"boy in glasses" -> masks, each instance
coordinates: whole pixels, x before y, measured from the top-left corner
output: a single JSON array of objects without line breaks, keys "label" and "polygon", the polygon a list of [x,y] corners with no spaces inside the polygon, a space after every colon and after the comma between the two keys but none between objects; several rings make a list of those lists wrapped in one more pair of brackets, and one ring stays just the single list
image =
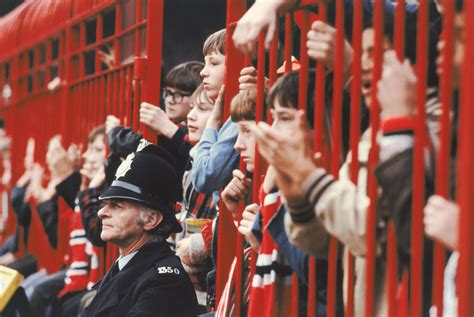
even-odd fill
[{"label": "boy in glasses", "polygon": [[141,103],[140,112],[140,121],[149,127],[159,135],[163,135],[170,140],[180,127],[185,125],[186,117],[190,110],[190,97],[202,81],[200,73],[204,66],[203,63],[196,61],[190,61],[178,65],[169,71],[164,79],[163,90],[162,94],[165,106],[165,112],[159,107],[145,102]]}]

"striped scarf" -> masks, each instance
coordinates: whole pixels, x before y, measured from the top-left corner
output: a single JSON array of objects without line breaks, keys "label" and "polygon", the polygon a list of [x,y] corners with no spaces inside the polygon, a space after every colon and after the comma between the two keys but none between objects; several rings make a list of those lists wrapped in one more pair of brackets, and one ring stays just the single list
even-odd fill
[{"label": "striped scarf", "polygon": [[279,191],[267,194],[261,189],[260,196],[260,200],[263,204],[260,211],[262,218],[262,226],[263,230],[261,246],[257,258],[256,271],[253,277],[250,293],[250,298],[248,316],[289,316],[291,305],[291,277],[292,271],[284,262],[283,256],[280,253],[277,246],[265,228],[275,215],[281,203]]},{"label": "striped scarf", "polygon": [[57,297],[61,297],[66,294],[72,292],[85,290],[95,284],[100,278],[99,273],[98,252],[99,248],[95,247],[86,237],[85,231],[82,222],[79,204],[77,203],[71,219],[71,227],[69,244],[70,250],[70,264],[66,272],[65,285]]}]

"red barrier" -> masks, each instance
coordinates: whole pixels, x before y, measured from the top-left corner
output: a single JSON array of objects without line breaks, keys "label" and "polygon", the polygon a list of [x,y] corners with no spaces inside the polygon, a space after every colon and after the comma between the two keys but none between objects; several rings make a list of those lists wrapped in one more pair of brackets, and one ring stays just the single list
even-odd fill
[{"label": "red barrier", "polygon": [[[35,160],[43,165],[48,139],[56,133],[62,134],[64,144],[85,143],[86,132],[103,121],[108,114],[114,114],[135,129],[141,128],[147,138],[153,140],[155,136],[139,124],[139,105],[142,100],[155,103],[160,99],[163,20],[163,0],[150,1],[138,0],[115,1],[109,0],[44,0],[26,2],[9,15],[0,19],[0,88],[8,84],[12,91],[11,97],[0,100],[0,113],[6,119],[7,133],[13,137],[12,162],[22,162],[28,137],[34,134],[36,141]],[[458,276],[459,316],[468,316],[474,313],[472,262],[474,258],[472,235],[474,201],[471,194],[473,148],[471,144],[473,112],[469,105],[474,101],[469,76],[473,73],[471,59],[474,55],[472,32],[466,32],[466,47],[461,94],[457,197],[461,210],[459,249],[460,254]],[[423,294],[423,250],[424,164],[423,147],[427,144],[425,107],[427,73],[429,0],[419,0],[417,24],[417,126],[415,132],[412,223],[412,252],[411,267],[403,274],[410,277],[409,314],[415,316],[421,315],[427,294]],[[374,1],[373,25],[375,30],[374,67],[372,87],[371,129],[372,133],[368,169],[368,192],[371,202],[367,215],[367,235],[365,316],[374,316],[375,279],[382,278],[375,275],[376,243],[376,202],[379,196],[374,175],[379,153],[376,137],[379,125],[379,109],[376,84],[382,73],[384,1]],[[439,148],[436,159],[436,193],[449,198],[449,179],[452,96],[452,61],[449,57],[454,55],[454,0],[446,0],[443,15],[443,39],[446,44],[442,53],[445,73],[441,79],[440,94],[442,109],[440,120]],[[314,117],[314,151],[319,153],[337,179],[341,162],[343,63],[336,62],[334,71],[332,127],[331,135],[324,135],[325,70],[323,65],[317,64],[316,95]],[[357,159],[360,136],[360,102],[363,7],[363,0],[354,0],[352,45],[354,50],[352,69],[350,139],[351,156]],[[33,212],[30,235],[35,241],[19,254],[30,252],[39,258],[41,265],[52,271],[58,269],[67,250],[67,222],[69,209],[61,202],[59,215],[60,221],[58,250],[49,247],[37,214]],[[222,204],[220,212],[217,278],[217,302],[221,296],[232,259],[237,255],[237,271],[242,271],[242,237],[236,235],[231,217]],[[238,90],[237,78],[242,67],[246,64],[231,42],[233,25],[246,10],[246,1],[229,1],[227,5],[226,81],[225,118],[229,113],[230,100]],[[387,223],[386,269],[388,316],[395,316],[404,313],[397,292],[399,288],[397,243],[393,223]],[[317,5],[319,20],[326,21],[326,4],[315,1],[304,8],[300,42],[300,71],[299,108],[306,108],[309,61],[306,50],[307,32],[310,26],[310,11]],[[443,309],[443,275],[445,263],[444,250],[439,243],[435,247],[433,281],[433,302],[439,316]],[[330,245],[328,282],[327,315],[334,316],[336,312],[336,289],[341,286],[336,282],[337,240],[333,238]],[[415,43],[405,43],[405,1],[398,0],[395,15],[394,47],[400,60],[404,58],[405,46]],[[264,120],[264,89],[266,56],[261,34],[258,51],[257,121]],[[345,0],[337,0],[335,25],[337,30],[336,61],[342,61],[344,57]],[[294,37],[292,15],[287,11],[284,18],[285,42],[281,52],[286,64],[285,71],[291,71]],[[347,269],[345,316],[354,316],[354,259],[349,255]],[[309,268],[308,316],[316,315],[316,284],[315,259],[311,257]],[[270,86],[277,80],[279,42],[275,37],[270,47],[268,76]],[[263,160],[257,154],[255,163],[253,198],[256,202],[264,168]],[[243,280],[241,275],[236,281],[236,315],[241,314]],[[293,275],[292,316],[298,315],[298,282]],[[351,182],[358,184],[359,161],[352,158],[349,168]],[[474,5],[465,0],[466,29],[474,22]],[[108,267],[117,256],[117,248],[108,245],[104,268]],[[13,164],[13,181],[23,173],[23,164]],[[108,15],[114,15],[114,30],[110,33],[105,22]],[[6,231],[11,234],[15,227],[14,217],[9,217]],[[106,66],[103,54],[110,50],[113,57]],[[53,89],[47,87],[56,80],[60,83]],[[333,141],[329,150],[329,137]]]},{"label": "red barrier", "polygon": [[474,174],[472,163],[474,156],[474,148],[472,145],[474,110],[472,106],[474,103],[474,90],[472,86],[472,80],[470,77],[474,70],[474,63],[472,63],[474,56],[474,33],[466,30],[471,30],[474,25],[474,4],[470,1],[464,1],[464,32],[464,61],[462,66],[461,79],[461,95],[460,112],[458,169],[457,172],[458,180],[457,187],[459,191],[457,200],[460,206],[459,233],[459,258],[457,276],[458,311],[458,316],[472,316],[474,313],[474,272],[472,264],[474,263],[474,245],[472,237],[472,230],[474,223],[474,218],[473,214],[474,206],[474,197],[472,193]]}]

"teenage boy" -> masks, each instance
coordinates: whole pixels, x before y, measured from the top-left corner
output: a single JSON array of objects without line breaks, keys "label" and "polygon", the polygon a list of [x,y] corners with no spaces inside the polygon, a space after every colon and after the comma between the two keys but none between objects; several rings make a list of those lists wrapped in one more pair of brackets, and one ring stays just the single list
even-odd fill
[{"label": "teenage boy", "polygon": [[169,71],[164,80],[163,85],[163,97],[165,104],[165,111],[158,107],[146,102],[142,102],[140,108],[140,122],[149,126],[156,133],[164,136],[168,138],[172,137],[181,124],[185,124],[187,114],[191,109],[189,106],[189,98],[197,87],[201,84],[202,80],[199,74],[204,66],[202,62],[191,61],[180,64]]},{"label": "teenage boy", "polygon": [[183,174],[189,160],[189,152],[192,146],[187,136],[188,132],[186,124],[186,118],[191,109],[190,104],[190,97],[202,82],[200,74],[204,66],[203,62],[192,61],[181,64],[173,68],[166,76],[164,82],[163,96],[165,102],[166,114],[161,108],[142,101],[140,108],[140,121],[149,127],[160,136],[157,144],[164,148],[174,156],[180,177]]},{"label": "teenage boy", "polygon": [[203,54],[205,57],[205,66],[201,72],[204,87],[209,97],[215,104],[213,111],[207,122],[205,130],[196,148],[196,153],[192,173],[192,181],[195,188],[199,191],[205,193],[209,193],[214,192],[213,199],[218,206],[219,196],[218,190],[227,184],[232,176],[232,171],[238,163],[239,154],[233,149],[238,133],[237,128],[229,117],[222,125],[222,120],[224,96],[224,81],[226,72],[225,63],[225,54],[226,30],[223,29],[210,35],[206,40],[203,47]]},{"label": "teenage boy", "polygon": [[190,110],[190,97],[202,81],[200,73],[204,65],[200,62],[196,61],[190,61],[178,65],[169,71],[164,79],[163,88],[163,95],[165,106],[165,112],[159,107],[146,102],[141,102],[140,113],[140,122],[150,127],[156,134],[165,136],[166,138],[171,139],[180,127],[185,125],[186,117]]}]

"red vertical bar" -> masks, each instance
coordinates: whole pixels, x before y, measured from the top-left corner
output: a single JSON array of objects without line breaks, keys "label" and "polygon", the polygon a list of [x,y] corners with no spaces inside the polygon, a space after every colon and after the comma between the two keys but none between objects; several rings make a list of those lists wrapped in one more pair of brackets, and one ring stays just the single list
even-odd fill
[{"label": "red vertical bar", "polygon": [[308,68],[309,62],[306,45],[307,39],[307,34],[309,30],[309,12],[305,10],[303,17],[303,21],[301,29],[300,44],[300,65],[301,65],[299,77],[299,90],[298,94],[299,106],[298,104],[299,109],[306,110],[307,104],[307,98],[308,90],[307,92],[308,74]]},{"label": "red vertical bar", "polygon": [[[159,101],[161,89],[161,73],[163,26],[163,20],[164,0],[157,0],[155,1],[148,1],[147,40],[146,46],[147,54],[146,65],[142,65],[148,70],[144,75],[144,92],[143,101],[149,102],[153,104]],[[151,140],[157,137],[151,129],[144,125],[140,124],[140,130],[144,132],[144,137]],[[141,53],[140,50],[140,42],[138,42],[136,49],[136,56],[139,57]],[[139,104],[134,104],[134,108],[138,110]],[[139,13],[137,10],[137,19],[139,14],[141,19],[141,9]],[[141,3],[139,3],[137,7],[141,7]]]},{"label": "red vertical bar", "polygon": [[383,22],[384,4],[381,0],[374,3],[374,14],[373,21],[375,32],[374,39],[375,43],[374,48],[374,66],[372,78],[372,94],[371,117],[370,127],[372,132],[371,137],[371,147],[369,155],[368,182],[368,193],[371,203],[367,215],[367,223],[366,227],[367,233],[366,237],[367,241],[366,272],[366,287],[365,310],[365,315],[369,317],[374,315],[374,304],[375,262],[375,237],[376,215],[377,187],[374,170],[378,160],[378,149],[376,137],[379,126],[379,115],[380,109],[377,97],[377,83],[381,77],[383,54]]},{"label": "red vertical bar", "polygon": [[[387,266],[386,270],[387,282],[387,291],[388,315],[391,317],[395,317],[398,311],[396,294],[398,286],[398,261],[397,244],[395,232],[395,227],[393,221],[389,220],[387,227]],[[398,0],[395,14],[394,37],[394,48],[400,61],[404,61],[405,33],[405,1]]]},{"label": "red vertical bar", "polygon": [[[316,70],[315,93],[314,107],[313,130],[314,145],[313,152],[322,152],[323,142],[324,124],[325,100],[325,78],[326,74],[324,65],[321,63],[317,63]],[[314,256],[311,256],[309,260],[308,282],[308,308],[307,317],[315,316],[317,311],[317,303],[315,300],[317,295],[316,274],[316,260]],[[318,6],[319,12],[319,20],[326,22],[326,4],[322,2]]]},{"label": "red vertical bar", "polygon": [[[121,3],[123,2],[117,2],[116,7],[115,31],[116,34],[121,32],[122,28],[122,12]],[[116,38],[113,43],[114,43],[114,56],[115,66],[119,66],[121,62],[120,45],[120,38]],[[154,1],[149,1],[152,2],[156,2]]]},{"label": "red vertical bar", "polygon": [[[226,67],[225,84],[226,90],[224,102],[224,119],[228,117],[231,99],[234,95],[238,93],[239,87],[238,78],[241,70],[244,65],[244,56],[236,50],[233,44],[232,39],[233,28],[231,24],[239,19],[245,13],[246,7],[246,1],[242,0],[227,0],[226,25]],[[221,201],[219,205],[220,213],[219,213],[218,236],[218,254],[217,265],[216,288],[216,303],[218,303],[222,294],[227,278],[229,270],[235,255],[235,249],[228,246],[234,246],[236,232],[232,217],[226,208],[225,204]]]},{"label": "red vertical bar", "polygon": [[85,23],[81,21],[80,26],[80,36],[79,34],[80,41],[79,48],[81,52],[79,55],[79,78],[83,78],[85,74],[85,59],[83,51],[86,41]]},{"label": "red vertical bar", "polygon": [[[257,70],[257,83],[256,118],[256,122],[259,122],[263,120],[264,105],[265,93],[265,53],[264,42],[265,34],[261,33],[259,36],[258,45]],[[263,161],[259,152],[256,145],[255,158],[254,170],[253,191],[253,198],[254,202],[258,203],[260,184],[261,186],[261,176],[263,173]]]},{"label": "red vertical bar", "polygon": [[[119,116],[119,106],[118,108],[119,98],[118,91],[119,87],[119,83],[118,72],[116,72],[116,71],[112,73],[113,83],[113,94],[112,92],[113,98],[113,113],[115,116]],[[136,90],[134,95],[138,98],[140,94]],[[139,102],[139,98],[136,105],[135,103],[133,106],[138,107]],[[138,86],[139,86],[139,80],[137,77],[136,81]]]},{"label": "red vertical bar", "polygon": [[269,64],[270,62],[269,71],[269,85],[270,87],[275,83],[277,79],[278,57],[278,25],[277,23],[276,27],[272,42],[271,42],[269,58]]},{"label": "red vertical bar", "polygon": [[285,72],[287,72],[291,71],[291,60],[293,43],[292,36],[292,18],[291,13],[286,13],[285,16],[285,48],[284,52],[285,64]]},{"label": "red vertical bar", "polygon": [[394,48],[400,61],[403,61],[404,57],[405,43],[405,0],[397,0],[397,5],[395,13],[394,41]]},{"label": "red vertical bar", "polygon": [[105,76],[101,76],[100,79],[99,96],[100,106],[99,104],[100,110],[100,119],[101,123],[105,122],[106,110],[105,90]]},{"label": "red vertical bar", "polygon": [[[326,78],[325,66],[321,63],[317,63],[316,70],[315,95],[314,105],[315,109],[314,114],[314,152],[323,152],[324,117],[325,107],[325,76]],[[319,4],[319,18],[322,22],[326,22],[326,5],[324,1]]]},{"label": "red vertical bar", "polygon": [[[344,71],[342,62],[335,63],[334,74],[334,83],[332,112],[332,157],[330,165],[331,174],[337,179],[339,174],[341,152],[340,147],[342,139],[341,135],[342,101]],[[329,249],[328,272],[327,312],[328,316],[335,316],[336,312],[337,266],[337,253],[338,241],[333,237],[331,237]],[[343,61],[344,57],[345,34],[344,29],[344,0],[337,0],[336,5],[336,36],[335,61]]]},{"label": "red vertical bar", "polygon": [[[350,148],[352,159],[349,167],[351,180],[354,184],[358,184],[359,163],[358,156],[358,145],[360,137],[360,106],[361,95],[360,91],[361,83],[361,74],[362,42],[363,20],[363,0],[354,0],[352,45],[353,50],[351,93],[351,107],[350,130]],[[347,268],[348,272],[347,287],[346,317],[352,317],[354,314],[354,256],[349,252],[347,262],[348,260]]]},{"label": "red vertical bar", "polygon": [[[278,31],[279,33],[278,22],[275,29],[275,31],[274,36],[270,46],[269,61],[269,88],[271,88],[276,81],[278,76],[277,72],[278,66]],[[269,110],[267,113],[267,121],[270,125],[272,122],[272,118],[271,113]]]},{"label": "red vertical bar", "polygon": [[[103,16],[104,15],[100,14],[97,16],[96,35],[96,41],[97,43],[101,41],[103,36]],[[96,48],[95,57],[95,72],[97,73],[101,71],[101,61],[99,53],[101,51],[101,47],[100,46]]]},{"label": "red vertical bar", "polygon": [[425,144],[425,118],[426,90],[428,47],[428,0],[420,0],[419,4],[417,22],[417,63],[416,67],[417,81],[417,121],[415,131],[414,151],[413,196],[411,238],[412,255],[411,262],[411,315],[418,316],[422,315],[423,299],[423,218],[424,196],[424,163],[423,148]]},{"label": "red vertical bar", "polygon": [[[447,198],[449,197],[449,171],[450,161],[451,123],[450,114],[451,110],[452,94],[453,59],[454,53],[454,4],[453,0],[444,0],[443,25],[443,31],[441,35],[445,45],[441,53],[443,57],[443,76],[440,77],[440,95],[441,109],[439,139],[439,151],[437,152],[436,175],[436,181],[435,185],[437,194]],[[433,305],[437,308],[436,313],[437,316],[442,316],[443,308],[443,298],[445,258],[445,250],[441,243],[435,242],[434,247],[433,280]]]},{"label": "red vertical bar", "polygon": [[[135,56],[140,57],[141,55],[141,28],[136,28],[135,31]],[[136,3],[136,23],[137,23],[141,22],[142,18],[142,0],[137,0]]]},{"label": "red vertical bar", "polygon": [[131,125],[132,121],[131,118],[133,117],[132,108],[132,102],[131,98],[132,92],[132,68],[128,66],[127,71],[127,78],[126,99],[126,107],[127,109],[123,124],[126,126],[129,124]]},{"label": "red vertical bar", "polygon": [[460,206],[459,239],[459,258],[457,275],[458,305],[458,316],[474,316],[474,274],[473,270],[474,256],[474,245],[472,237],[472,229],[474,226],[474,197],[472,194],[472,188],[474,188],[474,172],[472,163],[474,158],[473,134],[474,110],[472,106],[474,105],[474,92],[471,75],[474,74],[474,32],[469,32],[466,30],[472,30],[474,25],[474,3],[471,1],[464,1],[464,38],[464,58],[461,82],[461,103],[459,147],[458,172],[458,202]]},{"label": "red vertical bar", "polygon": [[112,82],[111,73],[109,73],[105,76],[106,80],[106,95],[107,93],[106,102],[106,113],[107,115],[112,114]]}]

